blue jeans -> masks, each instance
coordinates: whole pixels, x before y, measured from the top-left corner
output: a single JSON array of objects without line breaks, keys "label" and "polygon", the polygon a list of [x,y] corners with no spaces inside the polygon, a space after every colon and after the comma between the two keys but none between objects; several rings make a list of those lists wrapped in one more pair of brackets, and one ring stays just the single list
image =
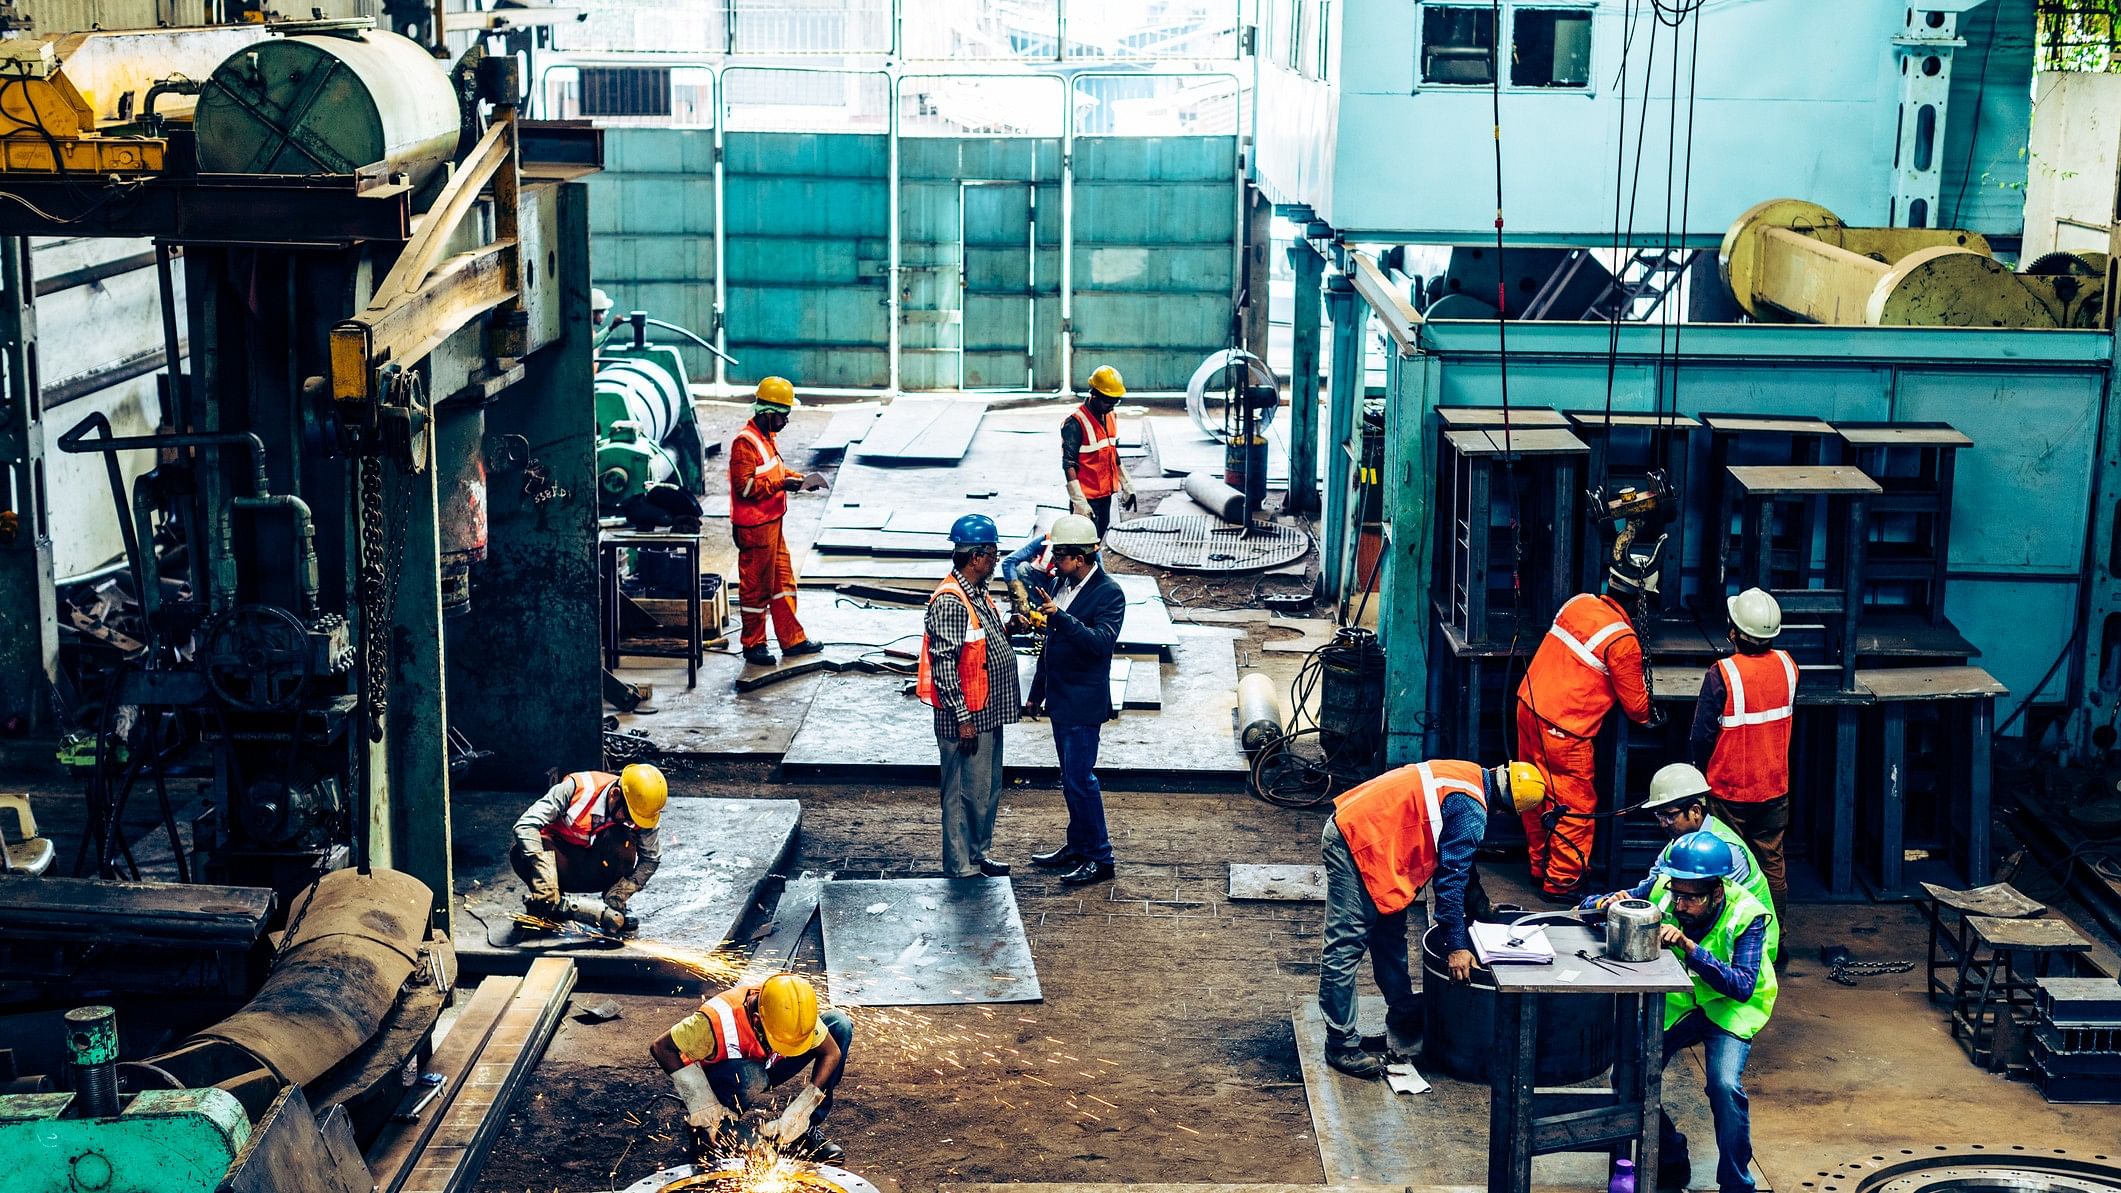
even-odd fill
[{"label": "blue jeans", "polygon": [[1319,1001],[1329,1046],[1358,1047],[1356,980],[1361,958],[1368,952],[1390,1016],[1397,1019],[1417,1013],[1421,1007],[1413,990],[1409,962],[1408,937],[1410,913],[1426,931],[1427,910],[1420,900],[1392,915],[1381,915],[1368,892],[1336,823],[1328,817],[1322,835],[1322,853],[1326,877],[1326,909],[1320,970]]},{"label": "blue jeans", "polygon": [[1065,844],[1072,854],[1086,861],[1103,864],[1113,863],[1114,856],[1109,839],[1100,785],[1094,772],[1100,743],[1101,724],[1068,724],[1053,720],[1052,729],[1069,819]]},{"label": "blue jeans", "polygon": [[[801,1056],[775,1058],[770,1066],[744,1059],[726,1060],[703,1066],[711,1088],[724,1105],[741,1114],[760,1105],[769,1090],[811,1067],[816,1059],[813,1053]],[[830,1008],[819,1011],[819,1018],[840,1048],[842,1060],[839,1070],[819,1088],[825,1097],[811,1117],[812,1126],[823,1124],[833,1105],[836,1086],[845,1074],[852,1033],[851,1019],[839,1008]]]},{"label": "blue jeans", "polygon": [[[1666,1064],[1676,1052],[1697,1043],[1704,1045],[1706,1075],[1705,1091],[1712,1109],[1719,1159],[1716,1177],[1720,1193],[1753,1193],[1755,1185],[1748,1171],[1754,1154],[1750,1139],[1749,1099],[1742,1085],[1743,1072],[1750,1052],[1750,1041],[1740,1039],[1715,1025],[1697,1009],[1664,1032],[1663,1059]],[[1667,1114],[1660,1111],[1660,1164],[1672,1164],[1685,1155],[1686,1141]]]}]

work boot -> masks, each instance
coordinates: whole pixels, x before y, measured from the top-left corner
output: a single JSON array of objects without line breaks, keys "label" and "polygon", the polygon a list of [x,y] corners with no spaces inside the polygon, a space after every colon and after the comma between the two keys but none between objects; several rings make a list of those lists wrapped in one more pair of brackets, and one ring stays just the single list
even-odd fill
[{"label": "work boot", "polygon": [[1686,1189],[1691,1178],[1691,1163],[1684,1136],[1680,1136],[1676,1147],[1667,1146],[1660,1155],[1656,1179],[1656,1189],[1666,1191],[1681,1191]]},{"label": "work boot", "polygon": [[812,1126],[790,1148],[796,1155],[814,1162],[832,1163],[844,1159],[844,1149],[824,1135],[821,1127]]},{"label": "work boot", "polygon": [[747,664],[770,667],[776,665],[777,659],[766,646],[761,646],[746,648],[742,654]]},{"label": "work boot", "polygon": [[817,640],[806,640],[792,646],[784,646],[782,653],[785,658],[794,658],[820,652],[825,648]]},{"label": "work boot", "polygon": [[1340,1045],[1328,1043],[1325,1054],[1327,1062],[1331,1067],[1346,1075],[1367,1080],[1376,1080],[1384,1074],[1384,1065],[1378,1058],[1356,1046]]},{"label": "work boot", "polygon": [[1071,847],[1064,845],[1051,851],[1031,855],[1030,860],[1037,867],[1048,869],[1073,869],[1081,863],[1081,858]]}]

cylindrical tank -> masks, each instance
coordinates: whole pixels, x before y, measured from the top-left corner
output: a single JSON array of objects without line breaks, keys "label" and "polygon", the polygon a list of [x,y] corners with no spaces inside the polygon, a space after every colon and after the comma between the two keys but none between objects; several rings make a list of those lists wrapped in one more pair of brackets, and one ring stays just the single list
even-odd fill
[{"label": "cylindrical tank", "polygon": [[1252,753],[1267,746],[1283,734],[1284,716],[1277,691],[1272,680],[1264,674],[1254,673],[1242,678],[1236,689],[1236,715],[1242,746],[1247,753]]},{"label": "cylindrical tank", "polygon": [[[1461,984],[1450,979],[1438,926],[1432,926],[1423,936],[1423,1047],[1425,1064],[1462,1081],[1487,1082],[1496,990],[1490,970],[1476,966],[1469,981]],[[1614,1046],[1615,1000],[1611,995],[1542,995],[1535,1042],[1535,1082],[1542,1086],[1575,1084],[1590,1079],[1612,1066]]]},{"label": "cylindrical tank", "polygon": [[268,37],[229,56],[213,73],[199,97],[194,116],[199,169],[207,173],[307,175],[346,175],[376,164],[405,174],[419,196],[435,190],[458,145],[462,114],[445,69],[418,44],[392,33],[369,30]]},{"label": "cylindrical tank", "polygon": [[1256,434],[1247,441],[1242,437],[1234,437],[1225,444],[1225,464],[1224,481],[1244,496],[1243,516],[1229,521],[1242,521],[1263,504],[1266,493],[1269,468],[1269,443],[1265,436]]},{"label": "cylindrical tank", "polygon": [[1336,771],[1369,774],[1382,743],[1385,655],[1374,633],[1360,628],[1343,628],[1320,653],[1321,677],[1317,720],[1320,730],[1320,744]]},{"label": "cylindrical tank", "polygon": [[651,484],[669,479],[676,470],[675,458],[661,445],[677,426],[689,397],[683,380],[652,357],[610,359],[599,367],[594,379],[594,407],[599,430],[597,469],[605,506],[612,507],[642,493]]}]

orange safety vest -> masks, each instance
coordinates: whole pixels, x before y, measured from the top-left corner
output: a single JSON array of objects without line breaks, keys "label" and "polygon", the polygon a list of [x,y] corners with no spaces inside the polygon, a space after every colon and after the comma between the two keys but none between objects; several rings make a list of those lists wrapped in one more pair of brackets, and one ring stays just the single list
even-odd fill
[{"label": "orange safety vest", "polygon": [[1087,498],[1095,499],[1109,496],[1118,491],[1120,467],[1116,421],[1116,417],[1110,413],[1100,418],[1082,405],[1072,415],[1083,433],[1083,440],[1076,454],[1077,471],[1076,478]]},{"label": "orange safety vest", "polygon": [[702,1057],[685,1056],[686,1061],[710,1065],[732,1060],[747,1060],[761,1064],[767,1064],[774,1055],[754,1027],[744,1005],[747,994],[758,987],[754,984],[735,987],[702,1001],[698,1011],[711,1027],[715,1046],[713,1055]]},{"label": "orange safety vest", "polygon": [[589,847],[598,835],[619,821],[602,815],[607,796],[620,777],[606,772],[589,771],[570,774],[567,778],[574,785],[575,793],[562,821],[544,826],[540,831],[547,840],[557,839],[577,846]]},{"label": "orange safety vest", "polygon": [[1335,800],[1335,820],[1378,913],[1389,916],[1409,906],[1433,876],[1440,861],[1441,803],[1446,794],[1468,793],[1485,808],[1485,775],[1477,763],[1453,760],[1436,760],[1399,768],[1352,788]]},{"label": "orange safety vest", "polygon": [[[953,574],[945,577],[931,596],[931,602],[952,595],[965,606],[968,620],[966,636],[958,657],[958,678],[967,709],[974,712],[984,709],[988,696],[987,652],[986,631],[970,597]],[[919,699],[932,707],[942,707],[937,698],[933,676],[930,640],[924,633],[920,654],[916,691]],[[990,597],[982,593],[981,598],[991,612],[998,614]]]},{"label": "orange safety vest", "polygon": [[1780,649],[1757,655],[1733,655],[1717,662],[1726,688],[1723,712],[1719,719],[1720,729],[1705,776],[1715,796],[1736,803],[1762,802],[1788,794],[1789,787],[1789,760],[1797,671],[1791,656]]},{"label": "orange safety vest", "polygon": [[[749,444],[759,459],[746,475],[737,475],[744,459],[733,447],[730,455],[731,475],[731,520],[733,525],[743,527],[762,525],[783,519],[787,508],[787,495],[780,483],[786,471],[773,436],[758,429],[755,423],[747,421],[737,433],[735,444]],[[753,485],[754,492],[747,496],[746,484]],[[755,491],[761,485],[767,490],[762,493]]]},{"label": "orange safety vest", "polygon": [[1616,700],[1605,655],[1613,642],[1636,633],[1625,612],[1604,598],[1581,593],[1564,604],[1529,665],[1516,695],[1537,717],[1564,732],[1580,738],[1595,737]]}]

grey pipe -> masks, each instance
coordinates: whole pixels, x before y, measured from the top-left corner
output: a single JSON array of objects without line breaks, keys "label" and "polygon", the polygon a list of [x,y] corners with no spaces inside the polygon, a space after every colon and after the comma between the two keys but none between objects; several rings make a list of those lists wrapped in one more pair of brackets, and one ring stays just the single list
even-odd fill
[{"label": "grey pipe", "polygon": [[312,511],[300,497],[290,494],[263,494],[258,496],[234,498],[233,507],[240,509],[283,509],[289,512],[296,526],[299,554],[296,564],[296,581],[302,595],[302,614],[313,618],[318,610],[319,570]]},{"label": "grey pipe", "polygon": [[1194,472],[1183,480],[1183,490],[1188,497],[1226,522],[1245,523],[1245,499],[1243,494],[1210,472]]}]

